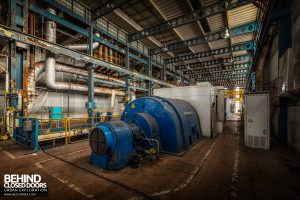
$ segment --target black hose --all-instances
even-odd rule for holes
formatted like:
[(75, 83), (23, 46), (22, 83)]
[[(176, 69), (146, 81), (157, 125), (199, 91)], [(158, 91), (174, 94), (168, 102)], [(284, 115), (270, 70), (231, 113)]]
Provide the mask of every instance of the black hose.
[(158, 198), (149, 195), (144, 192), (137, 189), (131, 187), (118, 181), (108, 178), (102, 175), (100, 175), (90, 170), (84, 168), (75, 164), (58, 157), (47, 152), (43, 149), (41, 149), (44, 153), (54, 158), (64, 162), (84, 171), (96, 176), (109, 182), (124, 188), (128, 190), (132, 191), (138, 194), (148, 198), (151, 199), (156, 199)]

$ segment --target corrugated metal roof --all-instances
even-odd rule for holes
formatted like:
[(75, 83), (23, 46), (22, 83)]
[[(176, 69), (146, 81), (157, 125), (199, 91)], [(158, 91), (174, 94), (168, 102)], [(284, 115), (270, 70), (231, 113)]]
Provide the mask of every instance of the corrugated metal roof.
[(249, 4), (242, 6), (228, 11), (228, 16), (229, 28), (242, 25), (256, 20), (257, 12), (258, 8), (253, 4)]
[(216, 49), (224, 47), (230, 46), (229, 40), (227, 39), (223, 39), (215, 41), (209, 43), (212, 48), (212, 49)]
[(214, 32), (217, 32), (223, 30), (224, 30), (225, 25), (224, 22), (224, 15), (222, 14), (216, 14), (218, 15), (214, 15), (210, 17), (208, 17), (208, 21), (211, 29), (213, 33)]
[(195, 23), (189, 23), (191, 24), (187, 24), (177, 28), (176, 29), (180, 34), (184, 40), (185, 40), (197, 37), (198, 36), (202, 35), (200, 31), (199, 26)]
[(233, 56), (238, 56), (248, 54), (248, 51), (247, 50), (243, 50), (243, 51), (232, 52), (233, 54)]
[(206, 51), (210, 50), (207, 45), (208, 44), (202, 44), (200, 45), (199, 45), (191, 47), (195, 52), (199, 52)]
[[(119, 8), (129, 16), (132, 20), (143, 28), (147, 28), (160, 23), (191, 12), (193, 8), (189, 2), (190, 0), (145, 0), (141, 1), (133, 0)], [(258, 8), (253, 4), (249, 4), (230, 10), (225, 13), (221, 13), (208, 17), (207, 20), (209, 27), (212, 32), (218, 32), (224, 30), (227, 25), (230, 30), (230, 28), (246, 24), (256, 20), (257, 12)], [(202, 35), (198, 22), (193, 22), (153, 36), (156, 39), (163, 44), (167, 44), (189, 39), (198, 37)], [(203, 44), (175, 51), (173, 55), (177, 56), (206, 51), (212, 49), (216, 49), (229, 46), (230, 44), (234, 44), (253, 40), (253, 33), (248, 33), (250, 34), (240, 35), (226, 39), (222, 39), (205, 44)], [(113, 12), (105, 16), (107, 19), (130, 34), (137, 31), (134, 27), (114, 13)], [(239, 51), (241, 52), (236, 52), (202, 58), (201, 61), (210, 60), (226, 57), (248, 54), (248, 51)], [(203, 7), (207, 7), (220, 2), (220, 0), (198, 0)], [(80, 0), (84, 3), (89, 4), (95, 7), (95, 6), (104, 0), (88, 0), (86, 1)], [(150, 40), (145, 38), (140, 41), (152, 48), (156, 45)], [(186, 64), (186, 63), (199, 62), (199, 59), (186, 61), (185, 63), (180, 62), (179, 64)], [(170, 57), (170, 54), (163, 53), (162, 56)]]
[(219, 2), (219, 0), (199, 0), (203, 3), (202, 4), (204, 7), (209, 6), (211, 5)]
[(173, 1), (167, 0), (153, 0), (153, 1), (159, 8), (164, 15), (169, 19), (171, 19), (180, 16), (189, 12), (190, 12), (190, 10), (186, 1), (182, 0), (171, 0)]
[(253, 38), (253, 33), (250, 33), (246, 34), (237, 36), (231, 37), (232, 44), (241, 43), (247, 41), (251, 41)]

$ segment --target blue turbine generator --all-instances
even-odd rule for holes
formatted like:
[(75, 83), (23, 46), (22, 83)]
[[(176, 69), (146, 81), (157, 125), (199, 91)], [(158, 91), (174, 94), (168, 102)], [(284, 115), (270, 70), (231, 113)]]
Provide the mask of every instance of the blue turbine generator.
[(155, 158), (158, 156), (159, 152), (163, 152), (179, 156), (185, 153), (195, 143), (199, 140), (202, 135), (198, 115), (192, 106), (188, 103), (182, 100), (161, 98), (161, 97), (152, 96), (137, 99), (127, 105), (122, 115), (121, 120), (108, 122), (97, 124), (90, 134), (90, 145), (92, 150), (91, 163), (106, 169), (114, 170), (119, 169), (129, 164), (135, 167), (140, 166), (140, 159), (149, 155)]

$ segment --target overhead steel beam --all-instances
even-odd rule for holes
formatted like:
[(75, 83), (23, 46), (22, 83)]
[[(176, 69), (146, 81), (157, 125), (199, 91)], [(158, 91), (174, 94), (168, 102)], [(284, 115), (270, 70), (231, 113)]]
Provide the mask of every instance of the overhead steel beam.
[[(197, 20), (196, 23), (201, 33), (201, 35), (205, 35), (205, 34), (208, 28), (211, 32), (211, 28), (209, 24), (209, 19), (207, 18), (203, 18), (205, 19)], [(186, 1), (192, 12), (196, 12), (194, 11), (199, 9), (203, 9), (203, 5), (202, 0), (195, 1), (197, 2), (193, 4), (192, 1), (194, 0), (186, 0)], [(213, 49), (211, 44), (208, 41), (207, 45), (210, 51), (211, 50)], [(196, 9), (195, 8), (194, 6), (196, 6)], [(200, 58), (199, 60), (201, 61)], [(215, 59), (215, 56), (214, 57)]]
[[(187, 40), (169, 44), (163, 47), (152, 49), (150, 51), (151, 55), (171, 51), (179, 50), (185, 48), (207, 43), (218, 40), (223, 39), (224, 32), (225, 30), (210, 34), (209, 35), (203, 36), (198, 37)], [(230, 37), (241, 35), (254, 32), (257, 31), (257, 22), (254, 22), (233, 28), (229, 30)]]
[[(149, 0), (149, 1), (151, 4), (161, 16), (165, 21), (169, 20), (167, 18), (159, 8), (156, 3), (152, 0)], [(174, 28), (173, 29), (173, 30), (180, 39), (183, 40), (183, 38), (179, 32)], [(189, 50), (193, 53), (195, 53), (193, 49), (189, 48)], [(151, 51), (150, 50), (150, 55), (152, 55)], [(162, 48), (164, 47), (159, 47)]]
[(205, 82), (203, 81), (208, 82), (206, 81), (211, 82), (216, 82), (214, 83), (218, 82), (220, 83), (220, 82), (224, 83), (229, 82), (246, 81), (247, 78), (229, 78), (219, 79), (215, 78), (211, 77), (213, 78), (201, 79), (195, 79), (196, 81)]
[(249, 41), (247, 42), (235, 44), (229, 47), (227, 47), (216, 49), (211, 50), (203, 52), (199, 52), (197, 53), (180, 56), (168, 59), (166, 59), (166, 64), (174, 63), (182, 61), (192, 60), (202, 58), (211, 56), (216, 55), (226, 54), (227, 53), (241, 51), (245, 50), (249, 50), (253, 48), (253, 46), (254, 46), (252, 41)]
[(245, 74), (238, 74), (236, 75), (230, 75), (222, 77), (216, 77), (212, 76), (203, 78), (193, 77), (198, 81), (210, 81), (208, 82), (217, 81), (226, 81), (230, 80), (234, 81), (235, 80), (246, 79), (247, 77), (247, 75)]
[(244, 77), (247, 77), (246, 73), (247, 75), (248, 70), (232, 70), (234, 71), (226, 72), (228, 74), (220, 74), (221, 72), (210, 73), (204, 74), (195, 74), (191, 75), (191, 78), (196, 78), (205, 80), (209, 78), (217, 79), (221, 79), (236, 78), (236, 77), (239, 78), (244, 76), (239, 76), (241, 75), (245, 75)]
[(135, 33), (129, 35), (129, 38), (128, 36), (130, 42), (137, 40), (169, 30), (195, 21), (204, 18), (220, 13), (224, 12), (230, 9), (237, 8), (237, 7), (251, 3), (252, 3), (256, 0), (240, 0), (232, 3), (232, 2), (227, 0), (225, 4), (223, 3), (225, 2), (215, 4), (185, 15), (180, 16), (162, 23), (144, 29)]
[(184, 70), (193, 69), (203, 67), (201, 68), (206, 67), (212, 65), (223, 64), (230, 63), (238, 61), (248, 61), (252, 59), (252, 55), (248, 54), (245, 55), (237, 56), (233, 57), (223, 58), (221, 58), (217, 60), (212, 60), (200, 62), (193, 63), (177, 66), (177, 69)]
[[(135, 29), (138, 30), (142, 30), (142, 27), (137, 23), (133, 20), (125, 13), (120, 9), (116, 9), (115, 11), (114, 9), (114, 13), (118, 15), (118, 16), (124, 20), (131, 26)], [(161, 42), (158, 41), (158, 40), (153, 37), (152, 37), (147, 38), (156, 45), (160, 47), (161, 46), (162, 46)], [(174, 55), (173, 53), (169, 52), (168, 53), (169, 55), (173, 57)], [(158, 64), (160, 63), (156, 62), (154, 63)]]
[(105, 15), (111, 12), (115, 9), (129, 2), (129, 0), (108, 0), (108, 1), (92, 10), (92, 21), (96, 20)]
[(244, 72), (243, 70), (235, 74), (231, 74), (217, 75), (213, 76), (215, 75), (207, 75), (203, 76), (199, 74), (190, 75), (191, 78), (196, 78), (205, 80), (208, 79), (216, 79), (220, 80), (224, 79), (239, 78), (245, 78), (247, 77), (246, 72)]
[(234, 65), (220, 66), (208, 68), (204, 68), (195, 70), (184, 71), (184, 74), (190, 75), (197, 74), (211, 74), (217, 72), (224, 72), (236, 70), (240, 70), (248, 69), (251, 65), (253, 63), (249, 62), (247, 63), (243, 63)]
[[(93, 23), (85, 18), (77, 14), (68, 8), (66, 7), (57, 0), (41, 0), (44, 2), (49, 4), (55, 8), (65, 13), (75, 19), (79, 21), (89, 27), (93, 27), (95, 30), (121, 44), (125, 46), (127, 45), (126, 41), (120, 39), (114, 35), (110, 33), (105, 29), (104, 29), (96, 24), (98, 23)], [(147, 55), (140, 51), (136, 48), (130, 46), (130, 49), (144, 56), (148, 56), (148, 53)], [(88, 8), (84, 8), (86, 11), (90, 13), (90, 11)], [(77, 2), (78, 1), (72, 0), (73, 1)]]
[(44, 49), (48, 50), (53, 53), (70, 57), (76, 60), (84, 62), (93, 64), (97, 66), (101, 66), (106, 68), (112, 70), (129, 75), (138, 79), (144, 80), (151, 81), (158, 84), (163, 85), (170, 87), (174, 87), (175, 86), (164, 82), (133, 71), (129, 70), (126, 69), (113, 64), (93, 57), (87, 54), (82, 53), (75, 51), (69, 49), (54, 43), (51, 43), (37, 37), (32, 36), (12, 29), (2, 25), (0, 25), (0, 35), (9, 39), (15, 40), (19, 42), (38, 47)]
[[(32, 4), (29, 5), (29, 10), (30, 10), (36, 13), (52, 20), (75, 31), (87, 37), (89, 36), (89, 32), (87, 30), (80, 27), (60, 17), (49, 12), (48, 11), (41, 8)], [(112, 44), (106, 40), (103, 39), (95, 35), (92, 37), (97, 41), (104, 45), (108, 46), (108, 47), (113, 49), (123, 54), (125, 54), (125, 50), (122, 48), (115, 46), (117, 45)], [(142, 63), (147, 64), (147, 61), (131, 53), (130, 52), (129, 56), (134, 59)]]
[[(125, 13), (120, 9), (119, 8), (113, 11), (113, 12), (126, 22), (135, 29), (138, 30), (142, 30), (143, 28)], [(149, 40), (154, 44), (158, 46), (162, 46), (162, 45), (158, 40), (153, 37), (149, 37)], [(172, 54), (170, 54), (170, 56), (175, 56)]]

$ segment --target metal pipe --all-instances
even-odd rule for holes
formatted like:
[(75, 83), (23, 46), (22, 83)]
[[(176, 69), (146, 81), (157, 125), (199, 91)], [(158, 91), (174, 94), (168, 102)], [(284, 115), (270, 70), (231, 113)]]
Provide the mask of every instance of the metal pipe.
[(108, 47), (105, 46), (104, 49), (104, 60), (107, 61), (108, 61)]
[[(88, 91), (88, 87), (82, 85), (70, 83), (58, 82), (55, 81), (55, 67), (56, 63), (55, 56), (54, 54), (48, 51), (46, 54), (45, 65), (45, 82), (46, 86), (52, 89), (61, 90), (70, 90), (87, 92)], [(56, 43), (56, 23), (53, 21), (48, 19), (46, 23), (46, 40), (53, 43)], [(105, 88), (101, 87), (97, 87), (94, 92), (96, 93), (105, 94), (112, 94), (112, 90), (110, 89)], [(48, 8), (47, 11), (55, 15), (56, 11), (52, 8)], [(118, 95), (124, 95), (124, 92), (120, 91), (116, 91), (117, 96)]]
[[(83, 51), (85, 51), (89, 50), (89, 44), (67, 44), (69, 45), (64, 45), (64, 47), (74, 50)], [(93, 49), (97, 49), (95, 48), (99, 47), (99, 42), (94, 42), (93, 45)], [(94, 34), (99, 37), (100, 37), (100, 34), (98, 33)]]
[[(75, 68), (71, 66), (66, 65), (57, 63), (55, 66), (55, 68), (57, 71), (61, 71), (75, 74), (79, 75), (86, 76), (88, 75), (87, 71), (81, 69)], [(95, 78), (118, 83), (123, 84), (125, 85), (125, 81), (115, 78), (99, 74), (94, 74), (94, 76)]]
[(111, 62), (112, 64), (113, 60), (113, 51), (110, 47), (109, 49), (109, 54), (108, 59), (109, 57), (109, 62)]
[[(31, 95), (34, 95), (35, 93), (35, 88), (37, 80), (37, 77), (41, 74), (45, 67), (45, 62), (40, 62), (35, 64), (35, 70), (32, 70), (28, 78), (28, 90)], [(59, 63), (56, 63), (55, 66), (55, 70), (73, 74), (80, 75), (87, 77), (88, 73), (86, 70), (76, 68), (70, 65), (63, 64)], [(113, 84), (114, 83), (125, 85), (125, 81), (122, 80), (117, 78), (112, 77), (99, 74), (94, 74), (95, 78), (103, 80)]]
[[(98, 94), (112, 94), (114, 91), (114, 90), (109, 88), (109, 87), (96, 87), (95, 93)], [(123, 84), (109, 81), (102, 80), (100, 79), (96, 79), (95, 77), (95, 82), (109, 85), (121, 87), (126, 87)], [(81, 83), (77, 84), (80, 85), (87, 83), (88, 78), (87, 78), (88, 76), (78, 74), (83, 77), (81, 79), (80, 77), (78, 78), (74, 77), (74, 81), (75, 79)], [(36, 83), (43, 82), (45, 82), (45, 72), (42, 72), (36, 80)], [(119, 92), (119, 90), (116, 90), (115, 94), (118, 96), (124, 96), (125, 94), (126, 93), (122, 91), (122, 88)], [(102, 91), (103, 91), (103, 88), (111, 91), (111, 93), (110, 92), (101, 92), (96, 88), (102, 88)], [(142, 88), (138, 88), (136, 89), (145, 90)], [(66, 73), (67, 72), (61, 71), (59, 72), (64, 73)], [(69, 82), (66, 84), (70, 84)], [(69, 74), (68, 72), (67, 74)], [(72, 82), (71, 84), (73, 84)]]

